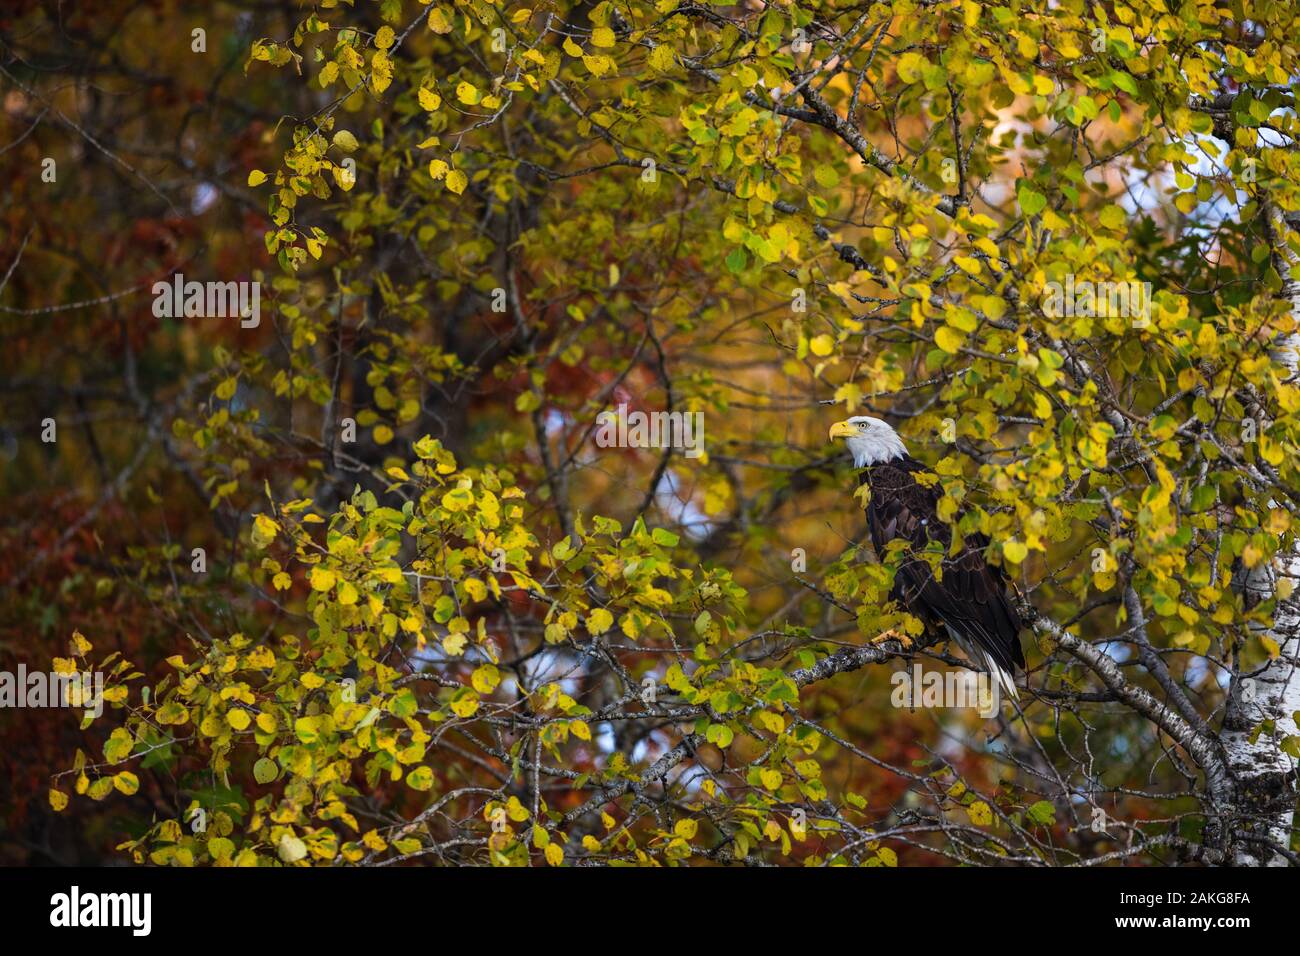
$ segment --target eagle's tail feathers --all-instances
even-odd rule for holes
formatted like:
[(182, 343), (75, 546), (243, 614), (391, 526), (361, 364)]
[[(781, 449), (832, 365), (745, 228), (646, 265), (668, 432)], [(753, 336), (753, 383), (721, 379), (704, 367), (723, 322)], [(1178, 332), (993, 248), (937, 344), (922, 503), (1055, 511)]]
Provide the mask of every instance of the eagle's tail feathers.
[(1018, 692), (1015, 684), (1013, 675), (995, 663), (996, 662), (988, 661), (990, 672), (996, 677), (1005, 693), (1013, 700), (1018, 700)]
[(984, 671), (997, 681), (1003, 693), (1013, 700), (1018, 700), (1018, 692), (1014, 680), (1014, 675), (999, 664), (993, 656), (983, 648), (975, 644), (974, 648), (979, 663)]
[(965, 640), (957, 630), (949, 625), (948, 629), (951, 636), (973, 662), (997, 681), (1002, 691), (1013, 700), (1019, 700), (1013, 673), (999, 664), (996, 657), (974, 640)]

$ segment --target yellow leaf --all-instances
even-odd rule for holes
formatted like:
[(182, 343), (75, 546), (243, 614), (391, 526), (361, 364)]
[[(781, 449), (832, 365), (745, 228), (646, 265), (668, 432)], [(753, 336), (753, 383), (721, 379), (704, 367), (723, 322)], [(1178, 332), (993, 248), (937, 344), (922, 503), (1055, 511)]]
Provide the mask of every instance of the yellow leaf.
[(584, 55), (582, 58), (584, 64), (591, 73), (596, 76), (602, 76), (614, 66), (613, 62), (609, 57), (601, 55)]
[(292, 863), (303, 859), (307, 854), (307, 848), (304, 842), (287, 831), (281, 838), (278, 845), (278, 855), (283, 862)]
[(254, 518), (254, 529), (253, 542), (259, 547), (264, 547), (274, 540), (279, 530), (279, 525), (267, 515), (259, 514)]
[(369, 79), (371, 88), (375, 93), (382, 93), (391, 83), (393, 75), (393, 67), (391, 62), (382, 50), (377, 50), (371, 61), (372, 72)]
[(419, 103), (422, 108), (428, 111), (433, 111), (439, 108), (441, 101), (440, 95), (436, 92), (427, 88), (421, 87), (417, 94)]
[(479, 707), (479, 701), (477, 697), (470, 693), (466, 693), (452, 701), (450, 705), (452, 711), (458, 716), (462, 718), (467, 718), (476, 713)]
[(1003, 548), (1003, 554), (1006, 559), (1013, 563), (1018, 564), (1024, 561), (1028, 553), (1028, 549), (1025, 544), (1013, 539), (1004, 543)]
[(938, 347), (948, 354), (956, 354), (962, 346), (965, 338), (964, 334), (950, 326), (944, 325), (937, 329), (935, 333), (935, 342)]
[(68, 801), (68, 796), (64, 793), (58, 790), (51, 788), (48, 793), (48, 797), (50, 805), (56, 812), (63, 810), (67, 805)]
[(267, 180), (266, 173), (255, 169), (250, 171), (247, 181), (248, 187), (255, 187), (263, 183)]
[(406, 777), (406, 782), (409, 787), (418, 791), (426, 791), (430, 789), (435, 781), (431, 768), (424, 766), (419, 766), (412, 770)]
[(468, 183), (468, 179), (465, 173), (459, 170), (451, 170), (446, 177), (446, 185), (449, 190), (458, 195), (463, 193)]
[(666, 72), (671, 69), (675, 64), (675, 56), (671, 47), (667, 44), (659, 44), (651, 53), (648, 61), (651, 67), (657, 71), (662, 72)]
[(358, 593), (354, 585), (347, 581), (343, 581), (339, 583), (338, 592), (338, 600), (341, 605), (355, 605), (358, 600)]
[(482, 694), (489, 694), (499, 685), (500, 675), (498, 670), (493, 664), (486, 664), (476, 668), (471, 677), (471, 683), (475, 690)]
[(593, 45), (597, 47), (608, 48), (613, 47), (616, 42), (616, 37), (613, 30), (608, 27), (597, 27), (592, 33), (591, 38)]
[(451, 19), (451, 15), (440, 6), (434, 6), (429, 12), (427, 24), (431, 31), (441, 34), (447, 34), (454, 28)]
[(310, 576), (310, 580), (311, 586), (314, 590), (323, 592), (328, 591), (334, 586), (335, 580), (335, 576), (334, 572), (317, 566), (312, 569)]

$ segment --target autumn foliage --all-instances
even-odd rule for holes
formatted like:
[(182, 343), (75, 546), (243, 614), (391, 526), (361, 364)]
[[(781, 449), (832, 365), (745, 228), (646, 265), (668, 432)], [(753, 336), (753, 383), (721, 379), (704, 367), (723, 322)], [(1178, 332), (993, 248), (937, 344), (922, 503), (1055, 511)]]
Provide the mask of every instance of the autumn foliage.
[[(933, 0), (743, 3), (321, 2), (313, 4), (21, 4), (0, 20), (3, 375), (0, 667), (103, 673), (102, 716), (63, 709), (0, 710), (6, 862), (131, 861), (163, 865), (614, 864), (955, 865), (1294, 861), (1297, 626), (1293, 589), (1300, 402), (1295, 356), (1300, 162), (1294, 149), (1297, 14), (1288, 4)], [(855, 413), (888, 419), (943, 488), (940, 519), (987, 536), (1029, 619), (1022, 693), (990, 719), (969, 708), (896, 705), (897, 673), (966, 671), (967, 660), (890, 600), (897, 553), (876, 554), (865, 539), (857, 477), (826, 428)], [(154, 286), (178, 274), (197, 281), (259, 283), (258, 319), (158, 314)], [(598, 415), (616, 410), (700, 415), (705, 451), (597, 444)]]

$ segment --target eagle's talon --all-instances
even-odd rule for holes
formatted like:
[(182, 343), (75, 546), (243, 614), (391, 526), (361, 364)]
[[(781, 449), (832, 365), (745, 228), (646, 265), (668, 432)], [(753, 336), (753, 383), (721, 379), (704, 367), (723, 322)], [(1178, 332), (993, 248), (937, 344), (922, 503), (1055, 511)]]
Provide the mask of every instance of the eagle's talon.
[(912, 639), (906, 634), (892, 628), (871, 639), (869, 643), (875, 645), (886, 643), (890, 641), (897, 641), (902, 645), (904, 649), (908, 649), (912, 647), (913, 643)]

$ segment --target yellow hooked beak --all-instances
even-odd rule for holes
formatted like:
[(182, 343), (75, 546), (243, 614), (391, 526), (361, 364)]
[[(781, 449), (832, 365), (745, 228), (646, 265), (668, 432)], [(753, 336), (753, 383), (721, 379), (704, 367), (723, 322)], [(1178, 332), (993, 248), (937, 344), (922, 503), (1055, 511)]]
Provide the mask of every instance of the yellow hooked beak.
[(845, 437), (856, 434), (857, 430), (849, 421), (845, 420), (833, 424), (830, 429), (829, 434), (830, 439)]

